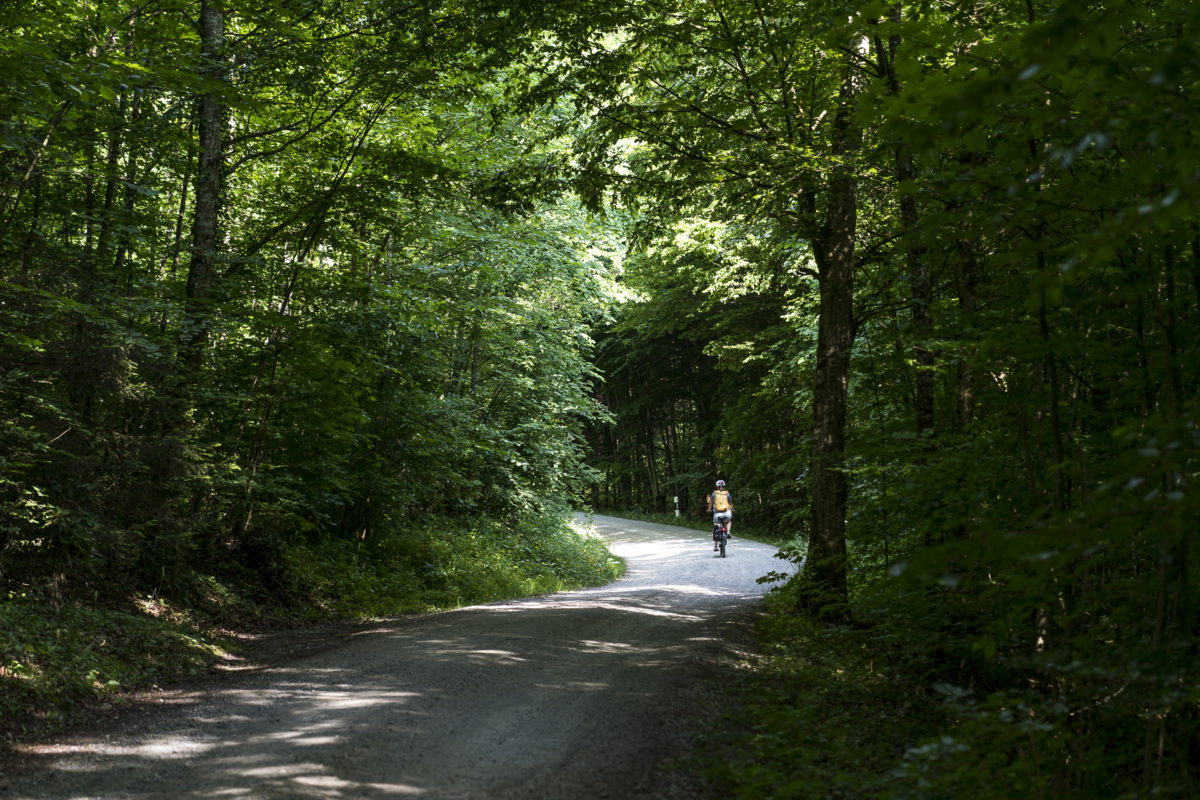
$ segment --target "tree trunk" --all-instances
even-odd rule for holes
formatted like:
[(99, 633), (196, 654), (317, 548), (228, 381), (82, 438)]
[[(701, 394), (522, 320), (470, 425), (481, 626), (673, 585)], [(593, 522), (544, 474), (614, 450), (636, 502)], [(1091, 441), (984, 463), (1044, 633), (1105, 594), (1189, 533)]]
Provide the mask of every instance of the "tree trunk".
[[(913, 331), (913, 351), (916, 368), (915, 383), (915, 411), (916, 433), (920, 436), (931, 436), (934, 426), (934, 359), (928, 345), (933, 333), (932, 311), (933, 299), (932, 284), (923, 250), (915, 240), (919, 217), (916, 201), (911, 192), (902, 190), (900, 201), (901, 223), (906, 236), (911, 237), (904, 249), (911, 290), (910, 309)], [(916, 176), (911, 154), (903, 144), (898, 144), (896, 155), (896, 175), (901, 184), (910, 181)]]
[[(957, 277), (960, 313), (965, 321), (974, 316), (977, 308), (976, 293), (976, 259), (973, 245), (966, 239), (959, 241), (959, 253)], [(974, 370), (968, 358), (960, 356), (958, 363), (958, 383), (955, 425), (957, 432), (961, 434), (966, 432), (972, 423), (975, 408)]]
[[(1065, 456), (1063, 427), (1061, 418), (1057, 358), (1051, 339), (1048, 320), (1046, 292), (1043, 290), (1040, 295), (1038, 312), (1039, 334), (1046, 348), (1045, 363), (1045, 379), (1048, 386), (1048, 399), (1051, 428), (1051, 445), (1053, 464), (1054, 508), (1059, 511), (1064, 511), (1068, 507), (1064, 471)], [(1039, 269), (1044, 266), (1044, 255), (1039, 251)]]
[[(199, 138), (199, 159), (196, 177), (195, 206), (192, 230), (192, 251), (186, 290), (188, 316), (190, 329), (184, 356), (184, 365), (190, 382), (194, 382), (200, 370), (208, 337), (208, 314), (205, 307), (213, 284), (218, 237), (219, 207), (223, 161), (222, 127), (224, 123), (224, 109), (222, 99), (216, 91), (211, 90), (200, 98), (198, 126)], [(222, 0), (202, 0), (200, 14), (202, 54), (206, 62), (205, 73), (214, 80), (223, 81), (226, 73), (224, 28), (224, 12)]]
[[(159, 269), (166, 272), (173, 280), (177, 274), (179, 263), (179, 256), (181, 251), (188, 199), (189, 186), (192, 180), (192, 167), (194, 162), (195, 150), (189, 146), (185, 169), (180, 185), (180, 195), (170, 247), (164, 251), (164, 259)], [(187, 138), (191, 138), (191, 125), (189, 122)], [(169, 271), (166, 266), (169, 257)]]
[[(98, 269), (107, 265), (108, 254), (112, 247), (113, 231), (116, 226), (114, 210), (117, 189), (119, 164), (123, 143), (123, 134), (127, 127), (128, 93), (123, 92), (119, 99), (116, 119), (107, 135), (107, 147), (105, 161), (105, 186), (103, 204), (100, 214), (101, 223), (97, 248), (88, 266), (89, 280)], [(90, 284), (87, 288), (89, 294), (93, 288)]]
[(838, 110), (833, 123), (832, 153), (838, 163), (829, 182), (825, 223), (813, 242), (819, 270), (820, 305), (813, 410), (811, 532), (804, 580), (810, 590), (804, 601), (809, 611), (829, 610), (831, 606), (843, 607), (847, 599), (845, 522), (846, 480), (843, 468), (850, 360), (854, 335), (853, 302), (857, 208), (857, 182), (853, 166), (844, 160), (858, 149), (859, 134), (853, 116), (856, 87), (854, 67), (848, 65), (839, 96)]

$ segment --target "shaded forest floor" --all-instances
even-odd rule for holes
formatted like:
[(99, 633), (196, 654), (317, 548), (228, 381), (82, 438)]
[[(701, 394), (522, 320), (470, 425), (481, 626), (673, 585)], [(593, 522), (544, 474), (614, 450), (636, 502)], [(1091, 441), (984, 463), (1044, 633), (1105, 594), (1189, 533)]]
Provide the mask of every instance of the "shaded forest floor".
[(791, 616), (769, 599), (766, 610), (744, 627), (743, 662), (729, 674), (736, 700), (702, 749), (722, 756), (697, 761), (714, 798), (854, 798), (942, 796), (915, 791), (916, 784), (905, 779), (907, 755), (926, 741), (934, 741), (948, 721), (935, 692), (895, 670), (883, 669), (858, 631)]

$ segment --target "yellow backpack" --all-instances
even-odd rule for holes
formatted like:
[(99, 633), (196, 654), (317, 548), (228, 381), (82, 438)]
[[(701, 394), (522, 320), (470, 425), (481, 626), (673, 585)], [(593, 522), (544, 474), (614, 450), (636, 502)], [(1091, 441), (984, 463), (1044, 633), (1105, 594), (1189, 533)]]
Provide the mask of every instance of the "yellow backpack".
[(713, 509), (719, 512), (728, 511), (731, 507), (728, 490), (716, 490), (713, 494)]

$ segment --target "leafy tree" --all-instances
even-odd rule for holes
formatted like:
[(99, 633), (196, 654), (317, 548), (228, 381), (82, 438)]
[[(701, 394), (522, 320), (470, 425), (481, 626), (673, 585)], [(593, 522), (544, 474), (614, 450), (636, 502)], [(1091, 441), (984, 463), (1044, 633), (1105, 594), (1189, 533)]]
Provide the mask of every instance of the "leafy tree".
[(581, 425), (590, 414), (587, 324), (607, 306), (607, 274), (593, 242), (607, 234), (562, 196), (560, 121), (520, 120), (503, 113), (510, 52), (530, 36), (490, 4), (268, 3), (251, 9), (215, 0), (142, 6), (54, 4), (4, 10), (5, 109), (0, 167), (0, 263), (4, 272), (3, 408), (4, 540), (0, 555), (6, 581), (80, 593), (112, 587), (112, 575), (135, 587), (187, 592), (190, 569), (248, 571), (268, 589), (286, 595), (286, 542), (367, 539), (412, 514), (552, 515), (560, 513), (585, 470), (578, 453)]

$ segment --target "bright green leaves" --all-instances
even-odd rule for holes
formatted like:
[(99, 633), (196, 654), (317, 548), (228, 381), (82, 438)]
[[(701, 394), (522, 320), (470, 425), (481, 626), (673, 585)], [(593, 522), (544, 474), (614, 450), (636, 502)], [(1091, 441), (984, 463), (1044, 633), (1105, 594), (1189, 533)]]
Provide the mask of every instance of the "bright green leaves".
[[(250, 8), (227, 3), (219, 59), (202, 58), (192, 3), (161, 2), (152, 13), (108, 4), (48, 3), (4, 11), (3, 76), (0, 122), (0, 268), (6, 280), (0, 358), (5, 383), (0, 408), (12, 424), (0, 437), (7, 482), (0, 489), (4, 574), (32, 579), (69, 561), (81, 585), (105, 574), (182, 588), (189, 563), (205, 560), (219, 569), (237, 561), (282, 592), (273, 556), (282, 537), (368, 538), (411, 513), (495, 514), (563, 507), (584, 472), (578, 431), (597, 411), (590, 396), (589, 323), (606, 312), (612, 290), (613, 235), (562, 198), (571, 181), (563, 134), (574, 124), (566, 107), (547, 119), (510, 117), (505, 92), (519, 79), (511, 64), (533, 32), (491, 4), (301, 3), (273, 1)], [(218, 99), (220, 143), (206, 149), (217, 208), (210, 291), (183, 302), (197, 200), (197, 98)], [(197, 341), (201, 358), (182, 358)]]

